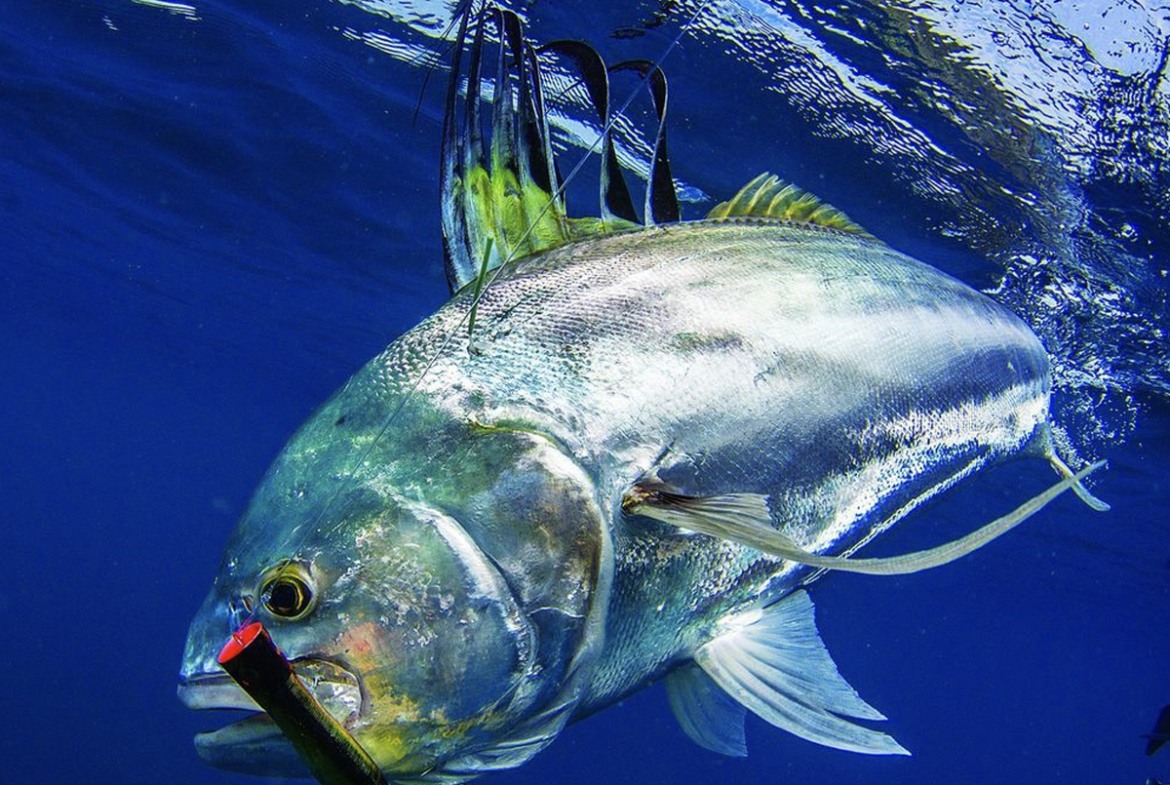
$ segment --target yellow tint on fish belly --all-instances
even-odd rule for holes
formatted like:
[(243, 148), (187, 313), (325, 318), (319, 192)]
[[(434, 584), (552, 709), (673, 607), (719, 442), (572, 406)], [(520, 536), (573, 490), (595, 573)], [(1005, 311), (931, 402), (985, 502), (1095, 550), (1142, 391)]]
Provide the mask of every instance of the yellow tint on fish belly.
[(401, 764), (411, 752), (411, 748), (403, 734), (399, 733), (392, 724), (382, 726), (371, 726), (367, 732), (361, 733), (361, 744), (384, 772), (398, 771)]
[(412, 753), (412, 744), (402, 731), (402, 723), (417, 723), (422, 717), (418, 703), (407, 696), (400, 694), (378, 668), (387, 654), (379, 644), (378, 626), (370, 621), (346, 630), (340, 641), (353, 670), (364, 675), (364, 686), (375, 711), (374, 717), (360, 719), (353, 730), (362, 745), (383, 771), (395, 770)]

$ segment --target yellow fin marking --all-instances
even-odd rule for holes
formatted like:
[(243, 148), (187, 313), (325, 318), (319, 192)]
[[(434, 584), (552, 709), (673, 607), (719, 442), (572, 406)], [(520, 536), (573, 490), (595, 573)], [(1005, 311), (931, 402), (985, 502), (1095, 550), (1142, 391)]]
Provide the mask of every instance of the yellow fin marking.
[(739, 191), (732, 199), (717, 205), (709, 212), (707, 218), (746, 217), (775, 218), (827, 227), (865, 236), (870, 235), (841, 211), (827, 204), (814, 195), (769, 173), (763, 173), (752, 180)]

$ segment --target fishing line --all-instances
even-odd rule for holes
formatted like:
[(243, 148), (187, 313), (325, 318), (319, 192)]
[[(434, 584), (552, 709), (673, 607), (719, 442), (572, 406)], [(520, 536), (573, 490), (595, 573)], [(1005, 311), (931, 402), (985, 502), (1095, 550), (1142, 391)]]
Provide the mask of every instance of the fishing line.
[[(337, 489), (318, 513), (291, 553), (295, 554), (302, 547), (310, 534), (320, 531), (319, 526), (323, 518), (334, 506), (343, 493), (349, 490), (358, 472), (378, 445), (433, 368), (443, 356), (457, 335), (461, 334), (466, 323), (480, 301), (534, 230), (540, 220), (564, 194), (568, 185), (578, 174), (612, 129), (617, 120), (627, 109), (642, 89), (647, 87), (653, 75), (680, 41), (682, 37), (712, 0), (702, 0), (686, 19), (659, 58), (654, 61), (655, 69), (649, 69), (618, 109), (607, 117), (600, 134), (587, 149), (528, 226), (512, 249), (486, 279), (481, 290), (469, 309), (444, 339), (413, 382), (402, 395), (398, 405), (390, 412), (372, 441), (363, 450), (355, 463), (344, 474)], [(339, 529), (344, 522), (340, 521), (325, 534), (330, 535)], [(496, 85), (496, 92), (502, 97), (502, 86)]]
[[(448, 44), (444, 47), (440, 46), (440, 52), (430, 59), (425, 70), (423, 81), (412, 117), (412, 128), (416, 125), (430, 78), (435, 69), (455, 46), (456, 42), (447, 40), (458, 22), (461, 13), (470, 12), (469, 5), (475, 0), (467, 0), (462, 7), (456, 7), (448, 24), (439, 37)], [(426, 53), (420, 53), (415, 59), (421, 65)]]

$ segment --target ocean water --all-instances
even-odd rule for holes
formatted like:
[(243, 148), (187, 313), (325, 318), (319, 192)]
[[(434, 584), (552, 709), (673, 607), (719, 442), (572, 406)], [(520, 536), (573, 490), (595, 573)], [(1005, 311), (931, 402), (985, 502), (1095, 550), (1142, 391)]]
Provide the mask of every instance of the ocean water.
[[(438, 218), (438, 155), (449, 3), (420, 0), (191, 0), (40, 0), (0, 6), (0, 549), (6, 576), (0, 583), (0, 783), (242, 783), (254, 780), (205, 768), (190, 739), (229, 718), (186, 711), (173, 696), (187, 626), (215, 573), (223, 543), (265, 468), (293, 429), (359, 366), (445, 300)], [(1170, 429), (1167, 297), (1170, 262), (1170, 2), (663, 0), (659, 2), (516, 2), (534, 41), (580, 37), (610, 59), (660, 58), (671, 80), (670, 145), (685, 217), (697, 217), (765, 169), (812, 189), (889, 243), (991, 293), (1026, 319), (1046, 343), (1056, 371), (1055, 413), (1067, 452), (1111, 462), (1093, 487), (1115, 507), (1100, 515), (1065, 497), (1025, 526), (957, 564), (898, 579), (833, 574), (812, 587), (822, 634), (839, 667), (914, 757), (870, 758), (814, 746), (749, 718), (747, 760), (724, 759), (691, 744), (677, 727), (658, 685), (577, 724), (524, 768), (490, 776), (493, 783), (1044, 783), (1120, 785), (1170, 778), (1170, 749), (1147, 759), (1142, 737), (1170, 697)], [(921, 511), (872, 548), (894, 554), (953, 536), (1006, 511), (1051, 481), (1047, 468), (1023, 459), (997, 467)], [(597, 135), (580, 88), (558, 95), (553, 120), (564, 161), (576, 162)], [(623, 163), (644, 172), (651, 126), (640, 98), (617, 128)], [(589, 165), (570, 193), (577, 215), (590, 208)], [(615, 81), (622, 101), (636, 86)]]

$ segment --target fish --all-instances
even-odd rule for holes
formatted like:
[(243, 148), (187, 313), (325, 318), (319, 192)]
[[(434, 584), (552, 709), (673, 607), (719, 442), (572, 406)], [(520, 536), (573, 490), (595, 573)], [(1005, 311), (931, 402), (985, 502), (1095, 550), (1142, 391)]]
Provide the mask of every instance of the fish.
[(1151, 732), (1142, 736), (1148, 741), (1145, 752), (1146, 756), (1152, 756), (1166, 744), (1170, 741), (1170, 704), (1162, 708)]
[[(190, 626), (179, 679), (179, 698), (192, 709), (243, 709), (252, 716), (195, 738), (200, 757), (223, 770), (270, 776), (306, 776), (304, 765), (278, 727), (220, 669), (215, 658), (230, 633), (252, 619), (263, 622), (314, 700), (342, 725), (391, 782), (456, 782), (520, 765), (551, 744), (565, 726), (660, 680), (682, 730), (701, 747), (729, 756), (745, 756), (744, 722), (748, 712), (811, 743), (864, 754), (909, 754), (879, 723), (886, 719), (842, 677), (817, 632), (811, 585), (827, 572), (906, 573), (946, 564), (1004, 533), (1069, 489), (1095, 510), (1107, 509), (1081, 482), (1098, 464), (1073, 472), (1055, 452), (1050, 415), (1051, 370), (1045, 348), (1027, 324), (989, 297), (880, 241), (813, 194), (765, 173), (699, 220), (681, 221), (666, 140), (667, 80), (655, 64), (635, 60), (609, 67), (583, 42), (530, 43), (514, 13), (486, 6), (460, 16), (447, 92), (440, 180), (445, 267), (452, 299), (361, 368), (299, 428), (268, 469), (226, 545), (220, 569)], [(936, 497), (994, 464), (1022, 456), (1047, 461), (1059, 478), (1051, 488), (972, 533), (926, 551), (881, 558), (859, 558), (856, 551)], [(599, 217), (570, 218), (551, 141), (542, 75), (553, 58), (575, 67), (599, 117)], [(610, 137), (609, 76), (622, 72), (645, 85), (658, 120), (640, 220)], [(496, 48), (491, 116), (484, 115), (485, 61)]]

